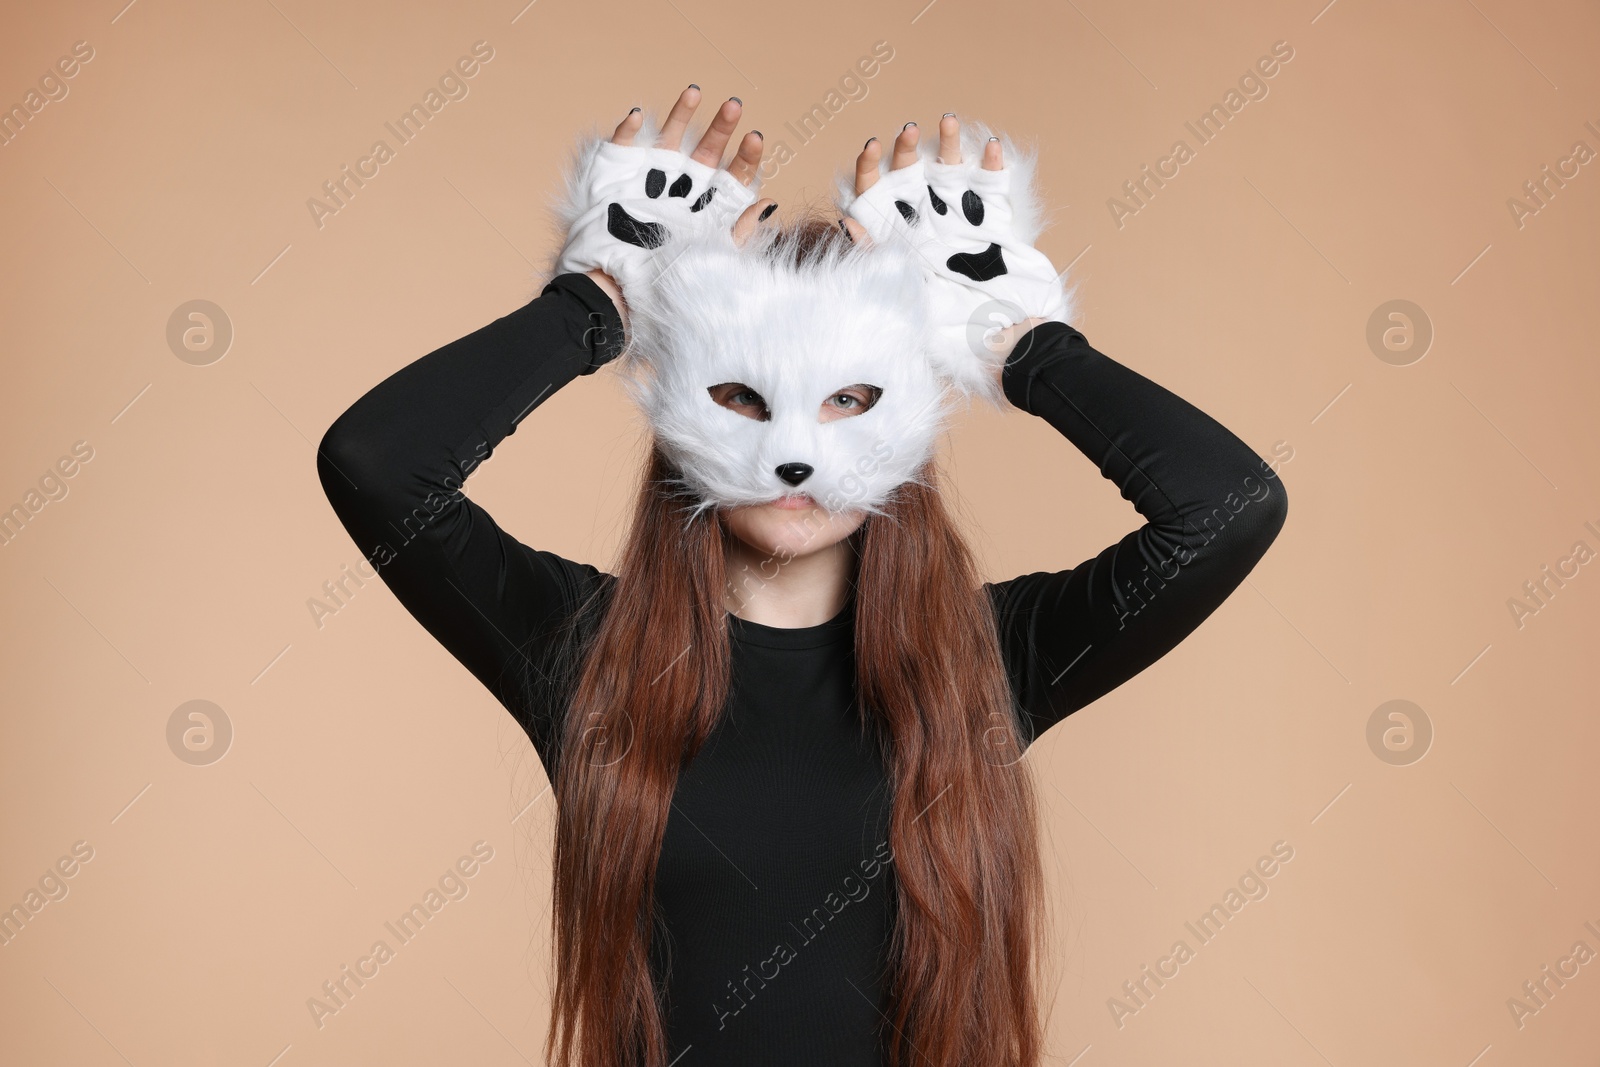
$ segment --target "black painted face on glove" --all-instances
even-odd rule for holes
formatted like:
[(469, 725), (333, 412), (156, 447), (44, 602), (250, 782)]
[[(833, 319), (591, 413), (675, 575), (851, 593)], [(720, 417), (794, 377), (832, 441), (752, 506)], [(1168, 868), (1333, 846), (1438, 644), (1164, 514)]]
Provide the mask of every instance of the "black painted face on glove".
[[(985, 251), (974, 253), (958, 253), (949, 257), (946, 266), (953, 272), (981, 283), (1009, 273), (999, 244), (991, 242)], [(984, 205), (978, 194), (970, 189), (962, 194), (962, 214), (974, 228), (982, 224), (984, 217)], [(912, 225), (920, 224), (919, 214), (913, 206), (902, 200), (896, 200), (895, 205), (906, 222)], [(948, 214), (949, 205), (929, 185), (928, 190), (931, 207), (941, 216)]]
[[(634, 218), (619, 204), (614, 202), (609, 205), (607, 227), (611, 236), (618, 240), (640, 248), (653, 249), (659, 247), (666, 239), (666, 230), (660, 223), (643, 221)], [(658, 168), (650, 168), (645, 177), (645, 195), (652, 199), (660, 198), (664, 190), (668, 197), (685, 198), (692, 192), (692, 180), (687, 173), (680, 174), (668, 189), (665, 171)], [(714, 187), (707, 187), (690, 206), (690, 212), (700, 212), (710, 203), (716, 191)]]

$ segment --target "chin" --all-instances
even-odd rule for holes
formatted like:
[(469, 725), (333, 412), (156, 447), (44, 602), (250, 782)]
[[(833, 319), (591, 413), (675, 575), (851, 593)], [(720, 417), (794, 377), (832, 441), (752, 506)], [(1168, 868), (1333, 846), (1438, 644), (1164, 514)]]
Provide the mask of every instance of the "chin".
[(780, 501), (729, 509), (723, 514), (727, 527), (738, 539), (757, 551), (780, 560), (803, 557), (838, 544), (860, 527), (866, 516), (864, 511), (828, 511), (811, 499), (790, 497)]

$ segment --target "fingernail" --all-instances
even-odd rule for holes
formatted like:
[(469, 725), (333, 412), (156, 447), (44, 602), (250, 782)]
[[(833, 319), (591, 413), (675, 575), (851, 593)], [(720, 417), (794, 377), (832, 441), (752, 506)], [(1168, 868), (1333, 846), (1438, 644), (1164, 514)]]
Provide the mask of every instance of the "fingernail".
[(631, 109), (629, 113), (630, 115), (641, 111), (641, 107), (636, 106)]
[(944, 113), (944, 117), (955, 117), (956, 113), (952, 112)]
[(875, 141), (879, 139), (875, 136), (868, 138), (868, 140), (863, 144), (863, 151)]
[(755, 134), (759, 138), (761, 138), (764, 142), (764, 136), (761, 131), (757, 130), (750, 131)]
[(729, 100), (738, 104), (742, 106), (742, 100), (736, 96), (730, 96)]
[(700, 88), (696, 83), (690, 83), (688, 87), (694, 89), (698, 91)]
[(849, 241), (853, 244), (853, 237), (850, 232), (846, 223), (846, 220), (841, 218), (839, 221), (840, 228)]
[(917, 126), (916, 122), (912, 121), (906, 123), (902, 130), (908, 129)]
[(764, 221), (769, 217), (777, 210), (778, 204), (774, 203), (762, 210), (758, 217), (758, 222)]
[(999, 140), (998, 136), (992, 136), (988, 138), (988, 142), (995, 142)]

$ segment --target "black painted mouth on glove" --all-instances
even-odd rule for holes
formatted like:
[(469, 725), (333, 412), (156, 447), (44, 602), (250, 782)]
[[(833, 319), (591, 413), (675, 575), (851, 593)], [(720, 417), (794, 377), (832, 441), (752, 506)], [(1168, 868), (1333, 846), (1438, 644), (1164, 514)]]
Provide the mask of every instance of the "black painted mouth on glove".
[(985, 251), (974, 253), (959, 253), (951, 256), (947, 262), (947, 267), (952, 271), (978, 282), (984, 282), (1008, 273), (1008, 268), (1004, 261), (1000, 244), (991, 243)]
[(653, 249), (663, 244), (666, 238), (666, 230), (661, 224), (639, 220), (630, 215), (620, 204), (614, 202), (609, 205), (607, 228), (609, 234), (615, 239), (640, 248)]

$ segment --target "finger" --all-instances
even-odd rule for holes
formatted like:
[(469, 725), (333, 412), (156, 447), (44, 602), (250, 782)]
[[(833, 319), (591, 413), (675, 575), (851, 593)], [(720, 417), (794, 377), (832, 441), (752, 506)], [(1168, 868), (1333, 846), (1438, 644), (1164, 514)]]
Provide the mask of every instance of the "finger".
[(741, 247), (746, 243), (759, 224), (769, 218), (777, 208), (777, 202), (770, 198), (763, 198), (750, 205), (740, 216), (731, 230), (736, 244)]
[(938, 161), (947, 164), (961, 164), (960, 123), (953, 113), (948, 113), (942, 117), (939, 126), (939, 138)]
[(990, 137), (984, 148), (981, 167), (986, 170), (997, 171), (1003, 169), (1002, 150), (1001, 142), (998, 137)]
[(891, 170), (899, 170), (916, 162), (918, 157), (917, 148), (919, 132), (915, 122), (908, 122), (896, 139), (891, 160)]
[(750, 185), (759, 168), (764, 150), (764, 138), (760, 131), (752, 130), (745, 135), (734, 158), (728, 165), (728, 173), (742, 184)]
[(738, 122), (742, 109), (742, 102), (736, 97), (730, 97), (719, 109), (690, 157), (710, 167), (719, 167), (727, 144)]
[(671, 110), (662, 128), (657, 141), (657, 147), (677, 149), (681, 143), (689, 122), (700, 100), (701, 91), (697, 85), (691, 83), (680, 95)]
[(853, 218), (841, 219), (841, 224), (853, 244), (870, 244), (870, 238), (864, 226)]
[(864, 193), (876, 183), (879, 177), (882, 153), (882, 144), (875, 135), (867, 141), (857, 159), (855, 170), (855, 192), (857, 196)]
[(617, 126), (611, 139), (612, 143), (620, 145), (631, 145), (643, 122), (642, 108), (634, 107)]
[(722, 155), (733, 133), (733, 127), (739, 125), (739, 116), (744, 108), (744, 102), (735, 95), (723, 101), (710, 123), (691, 156), (706, 166), (722, 166)]

